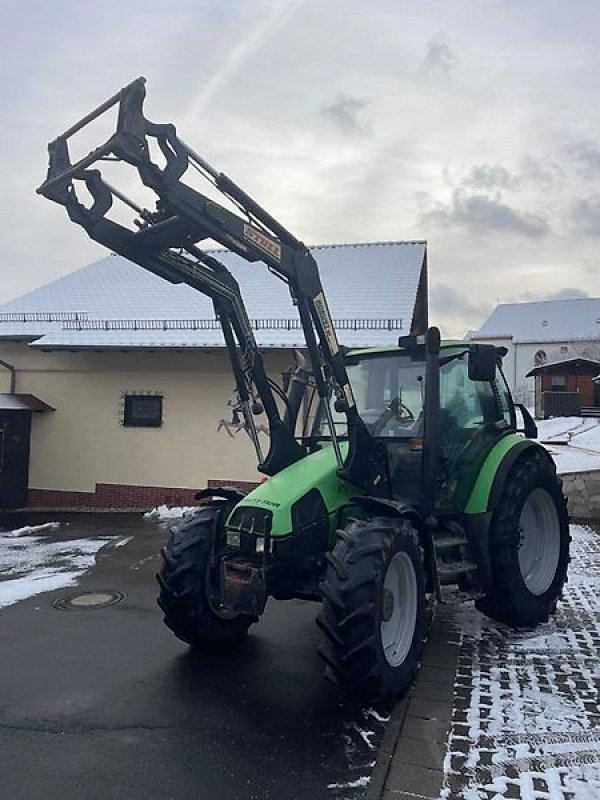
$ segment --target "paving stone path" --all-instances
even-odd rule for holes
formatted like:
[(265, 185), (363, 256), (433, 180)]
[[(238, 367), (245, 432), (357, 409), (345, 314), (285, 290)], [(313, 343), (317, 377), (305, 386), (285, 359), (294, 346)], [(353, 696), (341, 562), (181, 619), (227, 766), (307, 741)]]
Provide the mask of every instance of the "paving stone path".
[(518, 633), (486, 619), (470, 605), (453, 608), (452, 620), (461, 637), (451, 726), (444, 766), (442, 797), (469, 800), (499, 800), (513, 798), (528, 800), (596, 800), (600, 795), (600, 535), (589, 527), (572, 525), (572, 557), (568, 582), (556, 614), (550, 622), (532, 631)]

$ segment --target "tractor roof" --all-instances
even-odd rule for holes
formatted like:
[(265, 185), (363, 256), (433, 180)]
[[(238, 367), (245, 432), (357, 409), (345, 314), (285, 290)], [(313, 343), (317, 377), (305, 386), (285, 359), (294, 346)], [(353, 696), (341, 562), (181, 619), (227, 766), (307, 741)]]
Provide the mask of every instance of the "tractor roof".
[[(362, 349), (352, 350), (347, 353), (348, 356), (356, 356), (382, 354), (396, 354), (404, 351), (404, 348), (397, 346), (389, 347), (365, 348)], [(469, 347), (470, 343), (462, 340), (448, 339), (450, 340), (442, 340), (439, 347), (443, 348), (462, 347), (460, 346)]]

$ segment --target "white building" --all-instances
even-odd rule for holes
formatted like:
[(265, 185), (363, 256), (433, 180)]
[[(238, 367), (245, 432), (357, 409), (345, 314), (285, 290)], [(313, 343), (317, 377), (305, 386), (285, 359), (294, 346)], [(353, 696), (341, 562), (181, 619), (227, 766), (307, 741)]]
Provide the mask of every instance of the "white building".
[[(246, 433), (233, 423), (229, 402), (234, 385), (221, 330), (209, 298), (183, 284), (173, 285), (118, 256), (110, 256), (0, 307), (0, 507), (150, 507), (160, 503), (179, 504), (193, 502), (194, 492), (211, 481), (244, 484), (258, 481), (254, 452)], [(426, 287), (426, 246), (424, 241), (313, 247), (340, 342), (350, 347), (393, 345), (410, 331), (419, 285)], [(263, 264), (250, 264), (232, 253), (216, 253), (238, 281), (269, 373), (277, 382), (292, 360), (292, 349), (304, 347), (303, 333), (286, 285), (268, 272)]]
[(479, 329), (470, 333), (474, 341), (507, 347), (508, 352), (504, 360), (504, 371), (516, 401), (533, 408), (534, 400), (535, 379), (524, 377), (532, 368), (547, 362), (559, 361), (578, 356), (593, 359), (600, 359), (600, 298), (579, 298), (573, 299), (499, 305)]

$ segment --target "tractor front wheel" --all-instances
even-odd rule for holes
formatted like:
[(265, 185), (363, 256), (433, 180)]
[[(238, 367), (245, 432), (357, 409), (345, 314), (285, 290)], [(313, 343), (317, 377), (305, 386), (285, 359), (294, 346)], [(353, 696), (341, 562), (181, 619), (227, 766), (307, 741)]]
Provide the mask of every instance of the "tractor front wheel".
[(336, 545), (328, 557), (328, 567), (321, 589), (323, 597), (322, 608), (316, 621), (323, 633), (320, 652), (326, 663), (326, 675), (342, 690), (363, 702), (390, 701), (407, 689), (415, 675), (427, 631), (428, 618), (422, 552), (416, 530), (409, 520), (378, 517), (368, 520), (355, 520), (338, 533)]
[(161, 552), (163, 561), (161, 571), (156, 575), (161, 590), (157, 601), (164, 614), (164, 622), (180, 639), (194, 647), (211, 649), (232, 645), (245, 637), (250, 625), (259, 618), (253, 616), (236, 614), (219, 610), (219, 599), (217, 567), (213, 565), (213, 550), (215, 537), (222, 513), (222, 506), (207, 504), (196, 511), (194, 515), (179, 525), (172, 528), (170, 540)]
[(476, 601), (477, 608), (488, 616), (516, 627), (532, 627), (547, 620), (555, 608), (566, 578), (570, 542), (567, 507), (560, 480), (557, 476), (553, 462), (543, 452), (537, 451), (519, 461), (508, 476), (499, 504), (494, 513), (490, 530), (489, 548), (492, 577), (492, 590), (488, 595)]

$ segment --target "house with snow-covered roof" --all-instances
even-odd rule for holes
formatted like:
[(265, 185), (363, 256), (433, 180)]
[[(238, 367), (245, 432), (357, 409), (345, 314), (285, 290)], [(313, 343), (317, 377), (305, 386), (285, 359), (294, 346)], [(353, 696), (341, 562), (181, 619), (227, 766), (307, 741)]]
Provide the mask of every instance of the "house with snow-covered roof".
[[(506, 304), (502, 304), (497, 307), (479, 329), (470, 333), (470, 337), (473, 341), (507, 347), (507, 354), (504, 360), (504, 372), (516, 400), (533, 409), (535, 400), (535, 375), (527, 377), (534, 368), (549, 362), (561, 362), (579, 357), (594, 360), (600, 360), (600, 298), (577, 298), (572, 299)], [(566, 378), (556, 375), (555, 388)]]
[[(160, 504), (190, 504), (196, 491), (209, 483), (252, 484), (258, 480), (254, 451), (243, 429), (236, 425), (231, 403), (234, 384), (220, 326), (209, 298), (183, 284), (174, 285), (113, 254), (0, 307), (0, 431), (4, 444), (0, 474), (0, 508), (23, 506), (36, 507), (145, 508)], [(424, 242), (382, 243), (312, 247), (340, 341), (349, 348), (391, 345), (410, 331), (419, 288), (426, 279), (426, 246)], [(263, 264), (250, 264), (233, 253), (222, 251), (218, 256), (238, 282), (269, 373), (279, 384), (295, 350), (304, 347), (303, 333), (286, 285), (270, 274)]]

